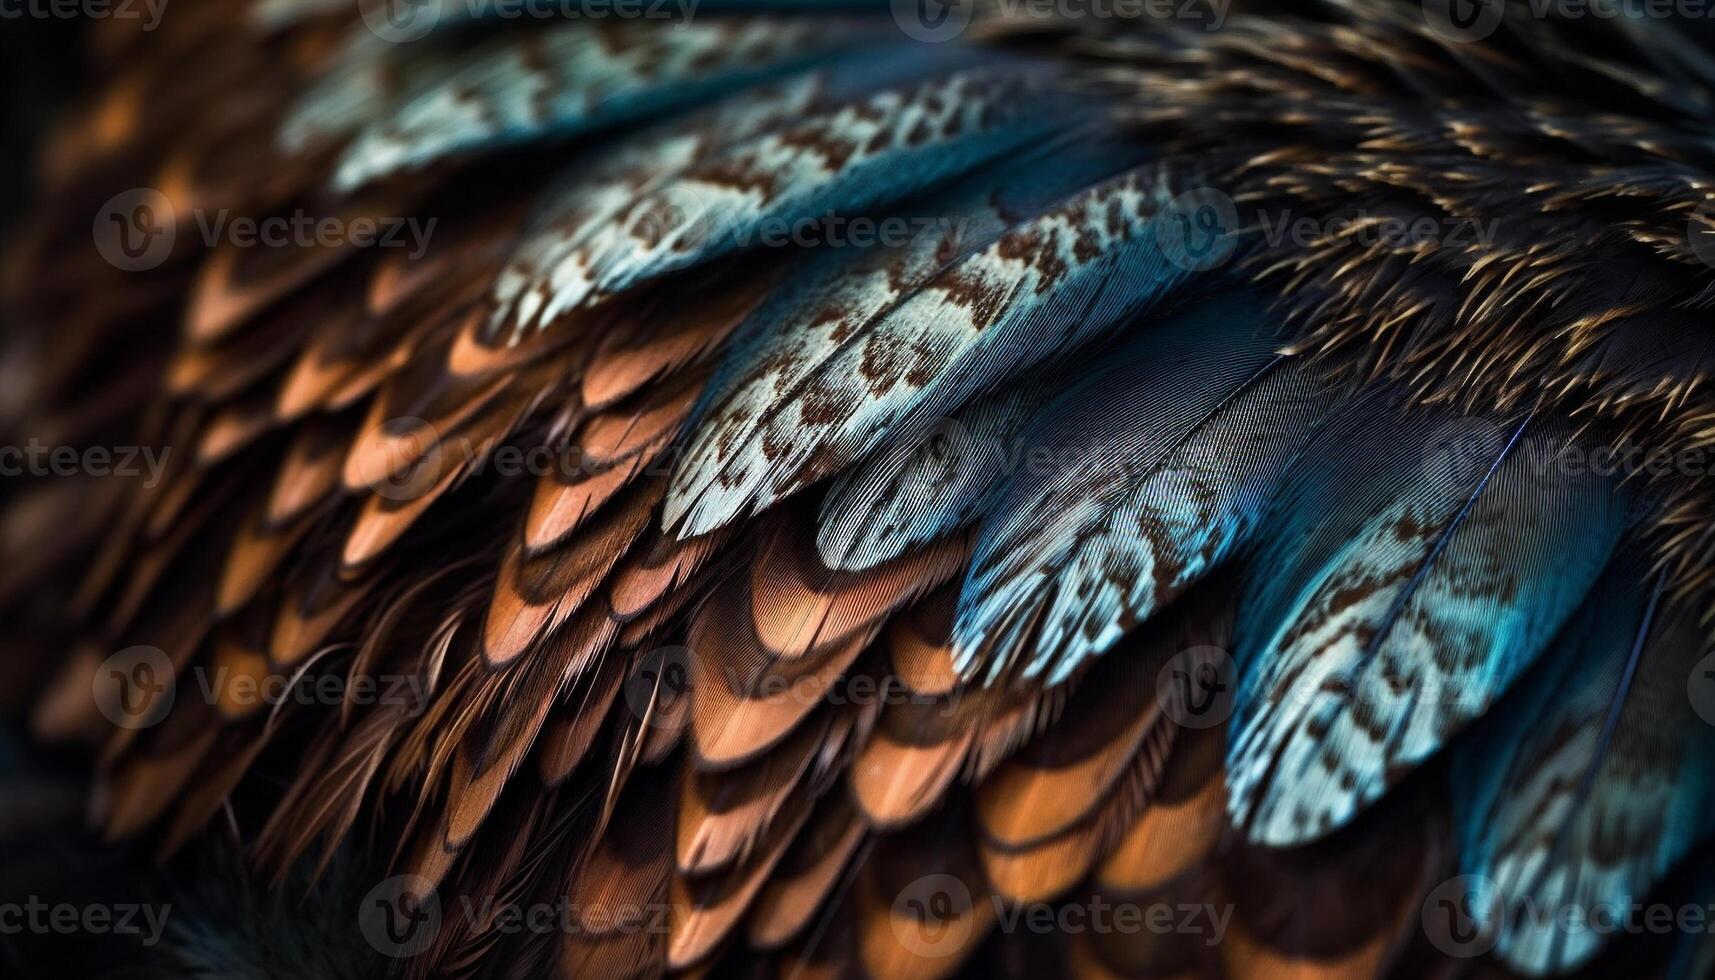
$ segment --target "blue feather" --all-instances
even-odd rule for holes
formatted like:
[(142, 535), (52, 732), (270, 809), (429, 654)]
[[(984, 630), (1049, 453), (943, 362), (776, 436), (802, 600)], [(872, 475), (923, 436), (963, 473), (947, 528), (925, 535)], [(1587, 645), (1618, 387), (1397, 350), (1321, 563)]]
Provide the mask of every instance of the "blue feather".
[(1019, 71), (1017, 65), (966, 70), (906, 86), (891, 87), (849, 103), (836, 105), (722, 151), (639, 199), (621, 219), (601, 229), (586, 248), (588, 278), (582, 294), (562, 297), (571, 306), (628, 290), (652, 279), (760, 242), (763, 235), (792, 230), (830, 215), (856, 215), (904, 199), (1071, 126), (1083, 113), (1066, 113), (1046, 74)]
[(864, 288), (879, 301), (855, 310), (832, 306), (789, 309), (778, 346), (799, 351), (758, 357), (749, 349), (730, 375), (695, 432), (668, 495), (665, 524), (683, 536), (705, 533), (850, 466), (889, 439), (922, 440), (946, 416), (974, 397), (1105, 334), (1139, 311), (1172, 295), (1191, 275), (1164, 257), (1153, 230), (1161, 193), (1154, 179), (1136, 170), (1083, 190), (1046, 211), (1018, 221), (985, 247), (968, 248), (988, 235), (967, 234), (959, 245), (931, 249), (932, 262), (905, 265), (907, 276), (893, 275), (885, 258)]
[(890, 440), (860, 464), (835, 479), (822, 503), (818, 520), (818, 548), (825, 564), (834, 569), (857, 570), (872, 568), (949, 533), (975, 519), (993, 489), (1010, 469), (1017, 465), (1023, 431), (1056, 390), (1048, 380), (1030, 379), (990, 396), (977, 399), (949, 417), (928, 440)]
[(1690, 617), (1663, 598), (1661, 577), (1650, 576), (1643, 556), (1628, 552), (1615, 560), (1539, 665), (1495, 714), (1461, 743), (1454, 757), (1455, 808), (1461, 831), (1462, 871), (1492, 881), (1499, 956), (1513, 968), (1535, 975), (1568, 972), (1590, 960), (1607, 937), (1600, 924), (1577, 920), (1578, 911), (1630, 907), (1700, 840), (1715, 831), (1715, 772), (1707, 763), (1715, 747), (1715, 728), (1697, 717), (1686, 693), (1704, 646)]
[(576, 160), (544, 198), (528, 232), (494, 283), (488, 336), (516, 343), (551, 323), (593, 295), (599, 253), (612, 244), (625, 222), (652, 213), (667, 223), (691, 216), (658, 212), (652, 198), (732, 148), (889, 85), (971, 62), (971, 55), (954, 52), (930, 58), (912, 46), (894, 45), (866, 49), (830, 58), (815, 69), (788, 76), (775, 83), (748, 88), (696, 112), (620, 138), (593, 156)]
[(359, 91), (359, 105), (368, 106), (364, 121), (336, 164), (334, 185), (347, 192), (403, 169), (418, 168), (454, 154), (550, 136), (569, 137), (699, 103), (813, 64), (840, 51), (885, 38), (873, 23), (762, 17), (698, 21), (667, 32), (643, 22), (614, 23), (594, 29), (578, 21), (557, 23), (523, 35), (504, 35), (468, 51), (445, 54), (413, 73), (422, 82), (396, 98)]
[(1622, 533), (1623, 513), (1617, 486), (1600, 477), (1565, 473), (1541, 450), (1563, 443), (1556, 426), (1517, 419), (1504, 426), (1427, 410), (1394, 408), (1378, 395), (1339, 413), (1296, 463), (1268, 520), (1269, 532), (1242, 598), (1236, 640), (1240, 676), (1228, 759), (1229, 811), (1254, 841), (1282, 846), (1304, 843), (1339, 827), (1493, 704), (1536, 657), (1587, 592)]
[[(667, 500), (665, 524), (686, 534), (699, 534), (764, 506), (818, 477), (798, 460), (782, 456), (806, 448), (791, 429), (821, 416), (822, 406), (839, 401), (849, 410), (888, 396), (877, 379), (891, 375), (902, 355), (922, 350), (935, 323), (896, 316), (899, 306), (996, 244), (1022, 216), (1039, 215), (1066, 195), (1138, 163), (1138, 150), (1110, 140), (1085, 138), (1052, 142), (964, 179), (953, 194), (937, 196), (931, 206), (939, 234), (915, 234), (905, 244), (819, 251), (742, 325), (693, 415), (694, 432)], [(831, 413), (819, 423), (825, 427), (837, 417)], [(915, 383), (915, 373), (894, 382)]]
[[(1274, 352), (1275, 322), (1260, 297), (1239, 289), (1193, 306), (1157, 324), (1140, 325), (1138, 338), (1066, 391), (1042, 414), (1025, 441), (1043, 462), (1013, 474), (996, 505), (987, 510), (960, 601), (954, 632), (957, 665), (968, 673), (984, 658), (995, 673), (1016, 659), (1023, 675), (1059, 682), (1220, 562), (1251, 533), (1275, 481), (1331, 400), (1297, 363)], [(1031, 622), (1024, 650), (995, 646), (1013, 635), (1008, 624)]]

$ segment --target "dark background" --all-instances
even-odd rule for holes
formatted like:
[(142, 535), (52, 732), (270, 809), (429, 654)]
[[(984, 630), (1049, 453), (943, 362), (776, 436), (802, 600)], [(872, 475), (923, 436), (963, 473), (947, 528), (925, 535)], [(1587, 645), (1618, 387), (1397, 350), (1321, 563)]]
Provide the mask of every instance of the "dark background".
[(84, 76), (81, 41), (86, 23), (80, 19), (23, 17), (16, 19), (0, 19), (0, 229), (9, 228), (20, 212), (28, 207), (33, 192), (37, 141), (56, 110), (80, 93)]

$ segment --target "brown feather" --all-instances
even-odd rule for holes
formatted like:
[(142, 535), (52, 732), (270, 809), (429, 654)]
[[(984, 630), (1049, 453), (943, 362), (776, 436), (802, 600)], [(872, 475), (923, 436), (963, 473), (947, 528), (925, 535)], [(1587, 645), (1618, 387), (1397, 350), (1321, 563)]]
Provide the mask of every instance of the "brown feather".
[(544, 633), (554, 628), (587, 602), (630, 546), (642, 533), (665, 490), (665, 479), (654, 478), (637, 485), (612, 507), (602, 510), (596, 521), (575, 540), (545, 555), (528, 557), (520, 546), (507, 554), (485, 622), (483, 650), (490, 665), (506, 665), (524, 653)]
[(865, 838), (866, 829), (841, 794), (834, 793), (819, 803), (815, 814), (779, 863), (756, 901), (748, 922), (747, 939), (752, 948), (775, 951), (799, 936), (817, 916), (827, 913), (826, 905)]

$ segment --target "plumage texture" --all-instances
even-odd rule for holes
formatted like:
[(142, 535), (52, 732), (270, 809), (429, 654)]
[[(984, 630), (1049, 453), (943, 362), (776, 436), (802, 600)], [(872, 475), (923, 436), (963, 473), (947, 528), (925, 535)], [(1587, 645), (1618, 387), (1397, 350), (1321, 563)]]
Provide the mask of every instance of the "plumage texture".
[(546, 134), (573, 136), (698, 101), (813, 61), (818, 54), (852, 41), (852, 28), (836, 19), (824, 21), (759, 19), (710, 25), (688, 24), (671, 35), (635, 22), (594, 29), (579, 23), (556, 24), (518, 39), (509, 38), (487, 50), (464, 51), (443, 71), (425, 71), (426, 86), (394, 97), (376, 118), (365, 122), (342, 152), (333, 176), (338, 188), (351, 190), (407, 167), (416, 167), (473, 148), (523, 140)]
[[(964, 664), (990, 644), (1018, 648), (1024, 675), (1058, 683), (1204, 574), (1247, 537), (1276, 480), (1331, 400), (1271, 349), (1276, 332), (1255, 296), (1211, 297), (1148, 329), (1107, 363), (1095, 365), (1044, 409), (1024, 437), (1024, 450), (1051, 450), (1055, 455), (1024, 460), (984, 516), (954, 631)], [(1197, 392), (1182, 391), (1173, 382), (1187, 376), (1201, 379)]]
[[(38, 737), (89, 745), (100, 834), (144, 841), (173, 874), (232, 837), (258, 890), (309, 875), (360, 895), (387, 875), (408, 874), (449, 914), (395, 972), (408, 977), (703, 974), (1357, 976), (1442, 972), (1691, 975), (1710, 959), (1707, 936), (1593, 935), (1510, 914), (1487, 920), (1495, 950), (1472, 964), (1427, 924), (1445, 882), (1478, 875), (1511, 905), (1696, 900), (1707, 893), (1710, 707), (1695, 683), (1709, 649), (1715, 511), (1687, 466), (1592, 468), (1628, 440), (1678, 461), (1712, 446), (1702, 206), (1715, 172), (1715, 63), (1690, 29), (1504, 10), (1491, 38), (1452, 41), (1403, 1), (1245, 6), (1208, 31), (1172, 19), (1010, 18), (999, 4), (946, 44), (913, 40), (895, 4), (713, 1), (686, 24), (495, 17), (467, 4), (411, 4), (403, 42), (377, 35), (377, 5), (179, 0), (157, 33), (106, 28), (94, 92), (46, 145), (37, 211), (7, 245), (0, 299), (15, 330), (0, 425), (7, 444), (168, 447), (146, 474), (18, 480), (0, 499), (0, 598), (20, 649), (14, 692)], [(416, 218), (421, 251), (314, 241), (274, 248), (192, 241), (205, 217)], [(91, 209), (139, 185), (159, 192), (178, 241), (157, 267), (128, 271), (90, 247)], [(1094, 910), (1100, 902), (1208, 910), (1204, 930), (1038, 930), (1017, 916)], [(155, 647), (177, 697), (156, 725), (126, 726), (118, 650)], [(237, 973), (275, 944), (193, 932), (181, 961)], [(566, 906), (559, 928), (516, 932), (485, 902)], [(369, 943), (315, 970), (363, 975)]]
[(1303, 843), (1347, 822), (1410, 766), (1420, 763), (1502, 695), (1533, 661), (1595, 580), (1621, 533), (1625, 513), (1616, 487), (1596, 476), (1567, 476), (1532, 453), (1563, 435), (1534, 429), (1532, 416), (1497, 424), (1429, 413), (1403, 425), (1381, 396), (1346, 409), (1317, 434), (1286, 480), (1241, 607), (1236, 649), (1243, 676), (1235, 700), (1234, 736), (1228, 760), (1234, 819), (1254, 839), (1278, 845)]
[(1499, 948), (1504, 959), (1533, 974), (1556, 973), (1586, 960), (1599, 944), (1594, 921), (1544, 921), (1541, 911), (1571, 906), (1583, 910), (1624, 906), (1641, 899), (1711, 827), (1709, 768), (1694, 759), (1710, 747), (1712, 731), (1680, 689), (1685, 677), (1696, 683), (1697, 632), (1684, 610), (1666, 608), (1659, 579), (1651, 583), (1635, 555), (1619, 556), (1555, 643), (1554, 659), (1479, 736), (1462, 746), (1456, 760), (1466, 871), (1494, 881), (1492, 919), (1510, 918)]

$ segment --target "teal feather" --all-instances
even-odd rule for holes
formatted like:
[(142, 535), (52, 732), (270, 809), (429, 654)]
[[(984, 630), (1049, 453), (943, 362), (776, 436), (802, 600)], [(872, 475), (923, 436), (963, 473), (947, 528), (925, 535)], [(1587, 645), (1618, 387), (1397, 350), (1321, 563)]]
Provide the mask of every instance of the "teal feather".
[[(1022, 677), (1061, 681), (1226, 558), (1253, 530), (1274, 483), (1331, 400), (1298, 364), (1275, 353), (1277, 326), (1260, 298), (1241, 289), (1198, 302), (1158, 323), (1138, 324), (1136, 339), (1119, 353), (1087, 367), (1082, 378), (1046, 409), (1025, 440), (1031, 449), (1044, 448), (1050, 465), (1029, 467), (1011, 476), (997, 503), (987, 510), (960, 601), (954, 632), (957, 665), (968, 672), (985, 660), (994, 672), (1008, 664), (989, 653), (1000, 648), (1018, 663)], [(1009, 623), (1033, 623), (1021, 649), (996, 646), (993, 641), (1010, 636)]]
[[(1105, 335), (1144, 309), (1173, 295), (1192, 275), (1164, 257), (1153, 230), (1161, 193), (1154, 179), (1137, 170), (1077, 192), (1035, 217), (1017, 219), (997, 238), (972, 250), (986, 235), (967, 234), (961, 246), (933, 245), (928, 263), (894, 263), (912, 271), (903, 277), (888, 272), (886, 260), (875, 268), (884, 301), (867, 307), (787, 307), (781, 326), (804, 353), (793, 357), (757, 357), (741, 346), (736, 363), (761, 365), (747, 377), (727, 378), (695, 431), (669, 491), (664, 522), (682, 536), (706, 533), (850, 466), (889, 440), (922, 441), (942, 419), (973, 398)], [(994, 212), (984, 193), (982, 211)]]
[(564, 138), (686, 107), (812, 64), (830, 55), (881, 36), (875, 28), (855, 21), (759, 18), (703, 19), (666, 32), (640, 21), (614, 23), (594, 30), (576, 21), (556, 23), (522, 36), (502, 36), (422, 72), (423, 84), (390, 100), (360, 127), (334, 169), (334, 186), (346, 192), (405, 169), (417, 168), (458, 153), (550, 136)]
[(1582, 967), (1608, 938), (1603, 925), (1579, 918), (1595, 909), (1623, 910), (1644, 899), (1654, 884), (1699, 841), (1715, 831), (1715, 728), (1697, 716), (1687, 690), (1700, 682), (1693, 672), (1704, 646), (1693, 618), (1663, 596), (1660, 576), (1650, 578), (1643, 556), (1629, 552), (1616, 559), (1539, 664), (1494, 715), (1460, 745), (1454, 757), (1455, 806), (1462, 833), (1462, 871), (1492, 881), (1498, 955), (1512, 967), (1532, 975), (1558, 974)]
[(1496, 702), (1535, 659), (1588, 591), (1622, 533), (1623, 514), (1618, 487), (1601, 477), (1563, 473), (1544, 452), (1565, 438), (1554, 424), (1515, 419), (1502, 426), (1434, 411), (1396, 408), (1373, 396), (1346, 410), (1320, 433), (1287, 478), (1241, 602), (1235, 652), (1240, 674), (1228, 754), (1229, 811), (1254, 842), (1283, 846), (1304, 843), (1339, 828)]
[(620, 219), (604, 227), (586, 246), (587, 280), (559, 301), (571, 307), (630, 289), (658, 277), (805, 227), (830, 215), (849, 217), (897, 202), (1071, 127), (1084, 113), (1066, 113), (1047, 76), (1010, 67), (972, 69), (883, 90), (852, 102), (834, 105), (710, 156), (641, 198)]
[(974, 521), (1003, 477), (1023, 463), (1023, 431), (1055, 391), (1051, 381), (1032, 379), (970, 403), (951, 415), (928, 439), (889, 441), (858, 465), (835, 479), (821, 505), (817, 526), (817, 548), (828, 567), (850, 571), (872, 568)]

